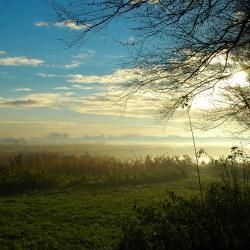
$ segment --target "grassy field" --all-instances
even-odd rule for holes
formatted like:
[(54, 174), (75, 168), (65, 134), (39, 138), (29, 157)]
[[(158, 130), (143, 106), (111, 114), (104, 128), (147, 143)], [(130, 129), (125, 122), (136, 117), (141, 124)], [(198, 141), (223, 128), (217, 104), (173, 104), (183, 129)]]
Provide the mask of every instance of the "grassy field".
[[(7, 151), (0, 153), (0, 250), (11, 249), (113, 249), (121, 237), (121, 224), (122, 218), (132, 215), (134, 206), (148, 206), (154, 201), (161, 201), (168, 196), (169, 191), (173, 191), (179, 195), (186, 196), (193, 194), (199, 195), (195, 168), (193, 160), (187, 156), (183, 158), (166, 156), (158, 157), (148, 157), (137, 159), (123, 160), (109, 156), (97, 156), (86, 154), (67, 154), (63, 152), (31, 152)], [(218, 180), (218, 174), (223, 167), (224, 161), (201, 165), (202, 181), (204, 185), (212, 180)], [(236, 174), (240, 177), (242, 170), (242, 166), (238, 166), (240, 171)]]
[(96, 186), (88, 187), (84, 186), (59, 189), (57, 188), (45, 191), (36, 191), (26, 194), (4, 197), (0, 197), (0, 249), (102, 249), (112, 249), (120, 237), (120, 233), (119, 221), (122, 216), (126, 216), (132, 213), (132, 208), (135, 204), (140, 205), (150, 204), (153, 200), (161, 200), (167, 197), (167, 190), (173, 190), (181, 194), (189, 192), (187, 182), (180, 180), (177, 182), (162, 182), (161, 184), (139, 185), (129, 185), (121, 187), (107, 186)]

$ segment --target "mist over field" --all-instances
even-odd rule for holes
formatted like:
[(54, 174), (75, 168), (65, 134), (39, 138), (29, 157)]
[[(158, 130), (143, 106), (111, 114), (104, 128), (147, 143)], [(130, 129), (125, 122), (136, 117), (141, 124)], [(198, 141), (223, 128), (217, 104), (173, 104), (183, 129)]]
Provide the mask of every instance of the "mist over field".
[[(0, 148), (2, 152), (34, 152), (38, 151), (55, 152), (62, 152), (68, 154), (80, 154), (103, 155), (107, 155), (122, 159), (129, 158), (143, 158), (148, 155), (152, 157), (161, 156), (176, 156), (181, 157), (184, 155), (188, 155), (194, 158), (194, 149), (191, 137), (173, 136), (142, 136), (136, 135), (106, 136), (92, 136), (72, 137), (65, 133), (59, 133), (53, 132), (43, 137), (31, 138), (16, 138), (12, 137), (8, 138), (0, 138)], [(205, 161), (208, 161), (210, 157), (216, 159), (220, 157), (227, 157), (231, 151), (231, 147), (237, 146), (240, 147), (244, 147), (245, 153), (250, 152), (249, 143), (249, 138), (225, 137), (195, 137), (197, 148), (203, 148), (207, 154), (202, 156)]]
[[(152, 156), (152, 157), (165, 155), (166, 156), (180, 156), (187, 155), (194, 156), (193, 147), (191, 144), (178, 145), (165, 143), (165, 145), (159, 144), (142, 144), (144, 143), (139, 144), (133, 143), (134, 144), (120, 143), (115, 144), (111, 143), (83, 143), (79, 144), (73, 143), (60, 143), (56, 142), (52, 143), (44, 142), (43, 143), (37, 144), (30, 143), (20, 144), (10, 143), (12, 144), (0, 144), (0, 148), (1, 152), (39, 152), (43, 151), (48, 152), (62, 152), (68, 154), (80, 154), (103, 155), (107, 155), (122, 159), (131, 158), (143, 158), (148, 155)], [(206, 145), (202, 144), (201, 147), (205, 149), (208, 156), (215, 158), (222, 157), (226, 157), (230, 152), (230, 146), (220, 146)]]

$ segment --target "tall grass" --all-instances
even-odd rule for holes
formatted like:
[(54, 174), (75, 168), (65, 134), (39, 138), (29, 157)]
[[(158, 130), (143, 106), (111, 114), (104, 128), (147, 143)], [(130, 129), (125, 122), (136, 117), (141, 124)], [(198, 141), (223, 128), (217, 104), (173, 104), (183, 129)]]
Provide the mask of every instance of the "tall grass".
[(190, 157), (181, 158), (177, 157), (169, 157), (165, 156), (152, 158), (148, 156), (144, 158), (140, 158), (128, 160), (121, 160), (113, 157), (105, 156), (93, 156), (86, 154), (82, 155), (76, 154), (66, 154), (57, 152), (44, 152), (34, 153), (31, 152), (27, 153), (4, 153), (0, 154), (0, 189), (2, 193), (14, 190), (40, 188), (55, 186), (64, 186), (76, 184), (96, 184), (100, 183), (113, 184), (138, 183), (156, 182), (168, 180), (171, 181), (181, 178), (194, 170), (194, 164)]

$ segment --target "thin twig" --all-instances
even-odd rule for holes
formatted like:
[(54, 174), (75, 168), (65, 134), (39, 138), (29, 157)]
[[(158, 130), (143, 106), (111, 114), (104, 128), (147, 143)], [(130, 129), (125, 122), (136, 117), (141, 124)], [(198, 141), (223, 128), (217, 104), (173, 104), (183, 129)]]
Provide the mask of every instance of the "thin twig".
[(195, 153), (196, 167), (198, 177), (199, 185), (200, 192), (201, 196), (202, 206), (203, 207), (204, 200), (203, 199), (203, 194), (202, 190), (201, 181), (199, 167), (199, 163), (198, 159), (196, 146), (195, 139), (194, 135), (193, 128), (190, 115), (190, 107), (188, 107), (187, 110), (189, 121), (190, 128), (192, 136), (194, 151)]

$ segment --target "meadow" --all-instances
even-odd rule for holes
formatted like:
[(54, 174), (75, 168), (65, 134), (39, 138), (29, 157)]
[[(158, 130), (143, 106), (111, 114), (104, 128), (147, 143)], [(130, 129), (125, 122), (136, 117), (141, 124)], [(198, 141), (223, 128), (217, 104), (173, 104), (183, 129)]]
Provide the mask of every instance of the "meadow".
[[(2, 146), (0, 156), (0, 249), (113, 249), (119, 245), (120, 249), (134, 249), (130, 247), (124, 247), (124, 232), (129, 228), (127, 224), (128, 218), (134, 218), (135, 208), (140, 207), (150, 207), (152, 203), (159, 203), (174, 193), (182, 197), (199, 197), (199, 188), (194, 160), (188, 156), (172, 156), (168, 155), (156, 156), (149, 155), (133, 157), (118, 157), (114, 154), (98, 153), (88, 152), (84, 150), (74, 150), (79, 146), (74, 146), (71, 151), (60, 150), (57, 146), (49, 146), (46, 151), (43, 146)], [(222, 182), (226, 180), (227, 184), (232, 185), (237, 181), (245, 191), (249, 185), (248, 181), (249, 169), (249, 162), (236, 162), (229, 157), (216, 160), (211, 159), (208, 163), (200, 161), (200, 169), (203, 189), (206, 190), (211, 182)], [(116, 147), (116, 152), (123, 149)], [(126, 238), (125, 242), (130, 242)], [(132, 239), (137, 241), (141, 239)]]

